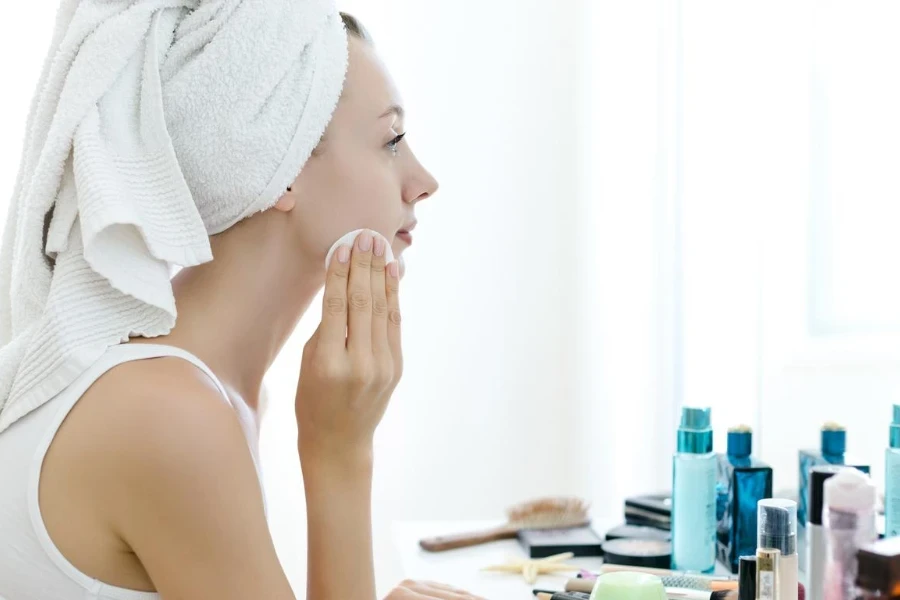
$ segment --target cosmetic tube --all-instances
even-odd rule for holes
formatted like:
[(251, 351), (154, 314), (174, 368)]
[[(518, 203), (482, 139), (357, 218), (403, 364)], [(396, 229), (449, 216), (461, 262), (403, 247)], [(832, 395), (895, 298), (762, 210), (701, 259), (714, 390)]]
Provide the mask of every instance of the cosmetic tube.
[(807, 599), (812, 600), (824, 600), (824, 584), (826, 569), (828, 562), (828, 545), (827, 538), (823, 524), (824, 504), (824, 484), (830, 478), (847, 467), (833, 465), (826, 465), (813, 468), (810, 473), (809, 482), (809, 497), (808, 501), (809, 517), (807, 528), (807, 549), (805, 570), (807, 583)]
[(757, 552), (756, 600), (780, 600), (779, 564), (780, 553), (777, 549), (761, 548)]
[(797, 552), (797, 503), (789, 499), (771, 499), (761, 500), (758, 505), (758, 549), (776, 549), (780, 552), (777, 563), (778, 595), (779, 600), (798, 600), (798, 584), (799, 558)]
[(739, 596), (738, 600), (756, 600), (757, 559), (755, 555), (753, 556), (741, 556), (739, 560)]
[(875, 515), (876, 489), (868, 476), (852, 468), (842, 470), (824, 482), (825, 513), (823, 520), (828, 542), (828, 563), (826, 570), (824, 600), (856, 600), (857, 554), (859, 548), (870, 544), (876, 540)]

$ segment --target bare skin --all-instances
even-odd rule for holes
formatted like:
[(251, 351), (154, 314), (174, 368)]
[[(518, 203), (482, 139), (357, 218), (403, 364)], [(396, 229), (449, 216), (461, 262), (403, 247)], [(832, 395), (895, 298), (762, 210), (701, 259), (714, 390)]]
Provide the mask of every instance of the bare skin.
[[(263, 376), (317, 293), (325, 285), (322, 323), (305, 348), (295, 402), (299, 436), (297, 447), (306, 486), (309, 537), (307, 597), (319, 600), (374, 599), (375, 589), (371, 542), (372, 438), (402, 371), (398, 268), (384, 263), (385, 247), (364, 234), (324, 271), (324, 256), (332, 241), (347, 231), (365, 226), (387, 237), (396, 256), (405, 250), (416, 204), (436, 192), (437, 184), (398, 137), (404, 130), (399, 98), (388, 74), (369, 46), (351, 37), (350, 64), (344, 92), (320, 149), (273, 209), (252, 217), (212, 239), (214, 262), (182, 271), (174, 282), (179, 323), (170, 335), (152, 340), (133, 340), (182, 347), (204, 361), (225, 384), (231, 401), (257, 409)], [(54, 543), (79, 570), (110, 585), (159, 593), (167, 600), (270, 598), (284, 600), (295, 598), (277, 558), (264, 514), (261, 490), (245, 436), (233, 412), (204, 373), (179, 358), (162, 358), (122, 364), (101, 377), (82, 397), (60, 429), (43, 464), (40, 487), (40, 510)], [(457, 600), (474, 597), (441, 584), (404, 582), (387, 597), (391, 600)], [(335, 578), (332, 574), (351, 572), (354, 578)]]

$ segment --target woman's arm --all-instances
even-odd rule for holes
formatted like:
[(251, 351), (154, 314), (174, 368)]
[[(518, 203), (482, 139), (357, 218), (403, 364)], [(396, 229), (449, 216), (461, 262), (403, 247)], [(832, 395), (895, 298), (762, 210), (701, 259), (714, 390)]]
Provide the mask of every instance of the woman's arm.
[(368, 600), (375, 599), (375, 581), (372, 549), (371, 494), (372, 470), (372, 454), (368, 453), (340, 458), (317, 456), (314, 452), (301, 450), (304, 483), (306, 494), (308, 533), (308, 571), (307, 598)]
[(385, 265), (385, 241), (363, 234), (358, 237), (352, 249), (345, 247), (336, 252), (327, 275), (321, 324), (305, 348), (296, 402), (300, 454), (306, 492), (309, 545), (308, 550), (308, 598), (319, 600), (373, 600), (376, 594), (372, 550), (371, 500), (373, 436), (402, 371), (402, 357), (400, 348), (399, 273), (396, 263)]

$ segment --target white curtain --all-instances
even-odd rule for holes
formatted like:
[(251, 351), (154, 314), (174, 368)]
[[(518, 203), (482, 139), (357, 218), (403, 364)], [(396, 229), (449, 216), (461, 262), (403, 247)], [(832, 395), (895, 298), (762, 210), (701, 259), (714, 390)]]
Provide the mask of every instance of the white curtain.
[(684, 400), (713, 406), (717, 448), (723, 449), (726, 428), (744, 422), (758, 429), (756, 451), (775, 467), (776, 492), (795, 493), (798, 448), (818, 446), (818, 430), (826, 420), (838, 421), (847, 427), (849, 453), (872, 466), (876, 482), (881, 486), (890, 404), (897, 401), (900, 384), (897, 257), (898, 183), (896, 172), (899, 88), (896, 30), (900, 23), (898, 5), (887, 0), (859, 3), (824, 0), (742, 3), (695, 0), (682, 4), (683, 56), (682, 237), (683, 241)]

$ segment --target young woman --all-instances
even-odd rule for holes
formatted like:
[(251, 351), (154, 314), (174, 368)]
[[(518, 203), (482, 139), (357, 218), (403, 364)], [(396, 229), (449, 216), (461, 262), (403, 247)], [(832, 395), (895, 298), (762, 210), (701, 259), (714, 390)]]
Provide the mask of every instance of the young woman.
[[(417, 204), (435, 194), (437, 183), (416, 159), (405, 137), (404, 111), (396, 89), (365, 31), (352, 17), (341, 15), (348, 39), (348, 64), (339, 101), (315, 151), (272, 207), (240, 221), (209, 239), (214, 260), (182, 269), (171, 283), (179, 316), (170, 333), (152, 339), (137, 337), (108, 349), (66, 389), (0, 433), (0, 597), (10, 600), (149, 600), (153, 599), (284, 600), (295, 598), (277, 558), (267, 526), (256, 458), (257, 411), (263, 376), (311, 302), (325, 285), (322, 321), (305, 348), (296, 397), (298, 451), (306, 489), (308, 520), (308, 598), (319, 600), (373, 599), (375, 595), (370, 516), (373, 435), (402, 371), (398, 262), (386, 263), (386, 242), (397, 257), (410, 245)], [(474, 597), (441, 584), (405, 582), (388, 596), (392, 600), (459, 599)], [(352, 246), (340, 246), (326, 272), (325, 253), (342, 234), (363, 227), (381, 235), (361, 234)]]

